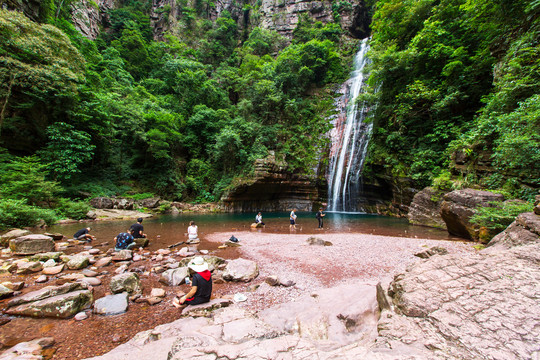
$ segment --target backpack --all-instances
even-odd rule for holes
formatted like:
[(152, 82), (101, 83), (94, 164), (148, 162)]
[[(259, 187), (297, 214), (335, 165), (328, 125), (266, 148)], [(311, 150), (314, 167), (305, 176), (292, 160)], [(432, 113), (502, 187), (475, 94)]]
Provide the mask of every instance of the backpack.
[(232, 235), (229, 240), (230, 241), (235, 243), (239, 241), (234, 235)]

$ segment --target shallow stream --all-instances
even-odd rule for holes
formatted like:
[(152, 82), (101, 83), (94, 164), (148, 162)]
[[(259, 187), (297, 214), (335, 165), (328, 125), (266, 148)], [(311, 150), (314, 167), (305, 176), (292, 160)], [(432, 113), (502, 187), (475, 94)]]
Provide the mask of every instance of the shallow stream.
[[(353, 213), (326, 213), (323, 230), (317, 230), (318, 223), (314, 213), (298, 212), (296, 229), (290, 228), (288, 211), (287, 212), (263, 213), (263, 222), (267, 225), (263, 229), (250, 229), (256, 214), (240, 213), (201, 214), (189, 213), (174, 215), (161, 215), (143, 220), (144, 230), (151, 241), (149, 249), (156, 250), (183, 241), (187, 240), (187, 228), (191, 220), (195, 221), (199, 230), (199, 236), (203, 242), (206, 235), (218, 232), (229, 233), (233, 235), (238, 232), (248, 230), (267, 233), (279, 233), (314, 234), (343, 232), (350, 233), (361, 233), (378, 235), (433, 239), (438, 240), (463, 240), (456, 237), (450, 236), (446, 231), (427, 227), (409, 225), (406, 219), (388, 217), (384, 216)], [(104, 241), (111, 242), (118, 233), (126, 231), (136, 220), (96, 221), (54, 225), (40, 232), (59, 232), (70, 238), (78, 230), (87, 226), (92, 227), (91, 234), (97, 237), (99, 243)]]

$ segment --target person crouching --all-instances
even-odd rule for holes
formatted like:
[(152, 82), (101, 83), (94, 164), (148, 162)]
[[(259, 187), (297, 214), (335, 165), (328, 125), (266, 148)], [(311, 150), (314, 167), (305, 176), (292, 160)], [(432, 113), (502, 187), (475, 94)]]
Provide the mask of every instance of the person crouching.
[(182, 305), (196, 305), (208, 302), (210, 301), (212, 290), (212, 282), (211, 273), (209, 270), (208, 263), (201, 257), (196, 257), (187, 265), (192, 275), (191, 280), (191, 287), (190, 291), (179, 299), (177, 297), (173, 301), (173, 305), (178, 308)]
[(134, 240), (134, 238), (128, 230), (127, 232), (123, 232), (119, 234), (114, 238), (115, 244), (115, 251), (118, 251), (127, 249), (131, 249), (137, 246), (137, 245)]

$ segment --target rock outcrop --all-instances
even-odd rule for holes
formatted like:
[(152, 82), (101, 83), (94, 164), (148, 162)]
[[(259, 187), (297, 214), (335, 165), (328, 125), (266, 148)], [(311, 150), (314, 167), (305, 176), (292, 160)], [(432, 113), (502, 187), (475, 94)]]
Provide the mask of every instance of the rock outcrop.
[(427, 187), (415, 195), (412, 202), (409, 207), (409, 211), (407, 215), (409, 222), (414, 225), (422, 225), (437, 228), (446, 229), (446, 224), (442, 218), (440, 213), (441, 211), (441, 205), (443, 201), (443, 194), (430, 187)]
[(538, 301), (540, 297), (540, 267), (540, 242), (537, 232), (534, 240), (529, 236), (522, 236), (525, 226), (533, 225), (534, 231), (538, 231), (538, 219), (532, 221), (531, 214), (522, 214), (517, 221), (494, 241), (494, 246), (474, 254), (465, 256), (457, 255), (433, 256), (426, 260), (417, 262), (408, 268), (405, 273), (396, 276), (389, 290), (397, 314), (385, 311), (379, 323), (379, 346), (421, 352), (430, 348), (432, 359), (530, 359), (538, 355), (538, 339), (540, 335), (540, 309)]
[(496, 194), (491, 192), (471, 189), (465, 189), (461, 190), (456, 190), (449, 193), (444, 196), (444, 200), (441, 205), (441, 216), (445, 223), (450, 234), (473, 240), (479, 240), (479, 235), (480, 227), (470, 222), (471, 217), (474, 215), (476, 206), (482, 206), (486, 207), (491, 206), (490, 202), (499, 202), (504, 200), (504, 196), (500, 194)]
[(275, 156), (272, 154), (264, 159), (258, 159), (255, 163), (255, 169), (253, 177), (240, 184), (238, 184), (232, 189), (222, 196), (221, 201), (223, 202), (225, 210), (229, 211), (246, 212), (269, 211), (286, 211), (295, 208), (301, 211), (311, 211), (315, 203), (319, 202), (321, 197), (315, 177), (304, 176), (291, 173), (287, 169), (287, 164), (283, 161), (276, 160)]
[(11, 251), (17, 255), (33, 255), (38, 253), (49, 252), (53, 252), (55, 249), (55, 245), (54, 241), (51, 237), (39, 234), (31, 234), (12, 239), (9, 242)]
[(342, 28), (348, 30), (351, 36), (358, 38), (365, 38), (369, 36), (369, 28), (370, 20), (367, 7), (363, 1), (356, 2), (348, 1), (343, 1), (336, 9), (333, 2), (329, 1), (279, 0), (263, 0), (259, 11), (262, 15), (261, 24), (263, 28), (271, 29), (288, 38), (292, 38), (292, 34), (303, 15), (312, 21), (319, 21), (324, 24), (335, 21), (335, 13), (339, 14), (338, 21)]
[(85, 286), (79, 283), (70, 283), (57, 287), (49, 286), (39, 290), (31, 292), (11, 300), (7, 304), (8, 308), (4, 311), (8, 314), (15, 315), (37, 317), (49, 317), (66, 318), (74, 315), (84, 309), (89, 308), (93, 301), (93, 296), (91, 291), (87, 290)]

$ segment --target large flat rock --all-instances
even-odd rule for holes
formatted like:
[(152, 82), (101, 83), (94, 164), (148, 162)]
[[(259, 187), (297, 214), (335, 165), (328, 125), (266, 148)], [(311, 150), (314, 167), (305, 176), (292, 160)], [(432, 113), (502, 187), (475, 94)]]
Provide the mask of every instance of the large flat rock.
[(393, 314), (383, 317), (379, 324), (381, 343), (392, 347), (403, 346), (431, 349), (437, 354), (457, 359), (530, 359), (538, 355), (538, 340), (540, 336), (540, 266), (540, 241), (512, 247), (495, 247), (467, 256), (457, 255), (433, 256), (426, 260), (417, 262), (405, 272), (396, 276), (390, 290), (396, 310), (400, 315)]
[(84, 309), (89, 308), (93, 301), (93, 296), (91, 290), (78, 290), (32, 302), (28, 302), (14, 307), (11, 307), (5, 311), (7, 314), (14, 315), (37, 317), (47, 317), (66, 318), (74, 315)]
[(54, 252), (55, 248), (55, 242), (51, 237), (40, 234), (31, 234), (12, 239), (9, 241), (9, 245), (12, 252), (16, 255), (33, 255), (39, 253)]

